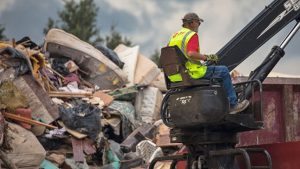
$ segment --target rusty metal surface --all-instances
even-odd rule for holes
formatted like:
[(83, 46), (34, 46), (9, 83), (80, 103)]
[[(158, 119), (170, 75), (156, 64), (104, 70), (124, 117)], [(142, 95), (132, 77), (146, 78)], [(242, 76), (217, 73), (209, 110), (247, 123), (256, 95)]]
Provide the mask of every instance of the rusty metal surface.
[[(272, 160), (272, 169), (298, 169), (300, 165), (299, 155), (300, 153), (300, 141), (295, 141), (297, 142), (290, 142), (278, 143), (268, 144), (256, 146), (257, 147), (263, 148), (267, 150), (271, 156)], [(265, 163), (263, 159), (258, 156), (252, 158), (252, 162), (258, 165), (261, 165)]]
[(281, 124), (283, 123), (282, 118), (282, 98), (282, 86), (276, 85), (273, 85), (269, 86), (264, 86), (263, 100), (264, 104), (263, 108), (264, 124), (264, 129), (260, 130), (253, 131), (240, 133), (239, 142), (239, 146), (244, 146), (260, 144), (265, 144), (269, 143), (280, 142), (284, 140), (283, 135), (284, 134), (282, 130), (283, 125)]
[(247, 146), (256, 145), (277, 143), (281, 142), (300, 141), (300, 125), (299, 121), (300, 105), (300, 78), (267, 78), (265, 83), (263, 85), (263, 103), (264, 129), (260, 130), (240, 133), (239, 142), (238, 146)]
[(299, 127), (299, 114), (300, 106), (299, 102), (300, 98), (299, 91), (299, 86), (285, 85), (284, 88), (285, 99), (284, 101), (285, 107), (283, 113), (284, 111), (285, 127), (285, 141), (295, 141), (299, 140), (300, 136)]

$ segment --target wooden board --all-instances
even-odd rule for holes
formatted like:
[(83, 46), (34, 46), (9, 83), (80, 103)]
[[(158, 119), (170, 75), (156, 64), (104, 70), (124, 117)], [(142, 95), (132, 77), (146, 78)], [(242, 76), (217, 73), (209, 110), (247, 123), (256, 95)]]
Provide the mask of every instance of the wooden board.
[(107, 106), (111, 104), (114, 99), (113, 97), (101, 91), (95, 91), (97, 92), (93, 93), (93, 97), (98, 97), (104, 102), (104, 106)]
[(70, 134), (78, 139), (82, 139), (86, 137), (87, 137), (87, 135), (80, 133), (74, 130), (72, 130), (65, 126), (63, 122), (62, 121), (58, 121), (58, 124), (66, 129), (67, 132), (70, 133)]

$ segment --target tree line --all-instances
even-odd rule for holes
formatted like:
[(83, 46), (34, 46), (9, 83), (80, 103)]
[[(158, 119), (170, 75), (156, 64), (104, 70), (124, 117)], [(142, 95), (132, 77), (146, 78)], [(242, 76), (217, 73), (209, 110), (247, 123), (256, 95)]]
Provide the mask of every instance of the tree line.
[[(59, 19), (55, 20), (49, 17), (46, 25), (43, 29), (43, 33), (46, 34), (50, 28), (58, 28), (63, 30), (76, 36), (80, 39), (93, 45), (106, 45), (107, 48), (114, 49), (118, 44), (122, 43), (128, 46), (133, 46), (134, 43), (127, 37), (123, 36), (120, 32), (117, 31), (115, 25), (111, 25), (110, 29), (110, 33), (104, 37), (100, 37), (100, 31), (96, 24), (97, 22), (97, 15), (99, 11), (99, 7), (95, 4), (94, 0), (80, 0), (79, 2), (74, 0), (64, 0), (64, 8), (60, 11), (58, 11), (58, 18)], [(158, 50), (154, 50), (154, 54), (152, 54), (150, 58), (156, 63), (158, 63), (159, 55)], [(4, 40), (8, 38), (4, 35), (5, 27), (0, 24), (0, 40)]]

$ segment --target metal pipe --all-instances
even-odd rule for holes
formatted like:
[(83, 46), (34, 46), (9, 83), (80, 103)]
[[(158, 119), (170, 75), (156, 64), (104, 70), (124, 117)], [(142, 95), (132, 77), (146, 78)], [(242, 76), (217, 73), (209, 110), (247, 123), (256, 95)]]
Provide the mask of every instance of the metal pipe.
[(233, 155), (242, 155), (240, 156), (244, 158), (244, 160), (246, 169), (251, 169), (251, 167), (250, 158), (247, 152), (245, 151), (247, 150), (241, 149), (225, 149), (227, 150), (222, 150), (210, 151), (209, 154), (210, 157), (220, 156)]
[(246, 148), (245, 150), (249, 153), (255, 153), (259, 154), (257, 153), (264, 155), (266, 159), (267, 165), (269, 166), (261, 166), (262, 169), (263, 167), (268, 169), (272, 169), (272, 161), (271, 156), (268, 152), (268, 151), (262, 148)]
[(299, 20), (292, 30), (280, 45), (280, 48), (283, 49), (284, 49), (293, 37), (297, 32), (299, 30), (300, 26), (300, 23)]

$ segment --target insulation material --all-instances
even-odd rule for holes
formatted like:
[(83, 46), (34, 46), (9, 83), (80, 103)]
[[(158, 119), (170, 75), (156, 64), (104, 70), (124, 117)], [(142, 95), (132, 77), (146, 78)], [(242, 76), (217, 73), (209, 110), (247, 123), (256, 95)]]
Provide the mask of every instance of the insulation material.
[(63, 56), (68, 57), (74, 61), (78, 65), (80, 69), (87, 73), (85, 79), (91, 83), (98, 85), (102, 89), (115, 89), (124, 86), (127, 81), (127, 77), (125, 73), (121, 69), (105, 56), (98, 50), (89, 44), (81, 40), (75, 36), (71, 34), (67, 33), (62, 30), (58, 29), (51, 29), (47, 34), (45, 40), (44, 50), (50, 53), (50, 56)]
[(14, 85), (12, 81), (2, 81), (0, 85), (0, 109), (4, 109), (8, 111), (9, 112), (14, 112), (17, 108), (21, 108), (28, 107), (28, 102), (26, 96)]
[(135, 103), (135, 107), (136, 113), (139, 119), (143, 122), (148, 123), (152, 123), (159, 119), (160, 119), (160, 109), (163, 97), (162, 93), (161, 92), (158, 88), (152, 87), (148, 87), (141, 90), (140, 90), (136, 97)]
[(160, 70), (155, 63), (148, 58), (141, 54), (138, 55), (138, 60), (136, 66), (134, 81), (135, 84), (144, 85), (148, 85), (160, 74)]
[(123, 69), (123, 71), (127, 74), (129, 82), (127, 85), (127, 86), (131, 86), (134, 85), (135, 75), (137, 62), (138, 60), (139, 46), (129, 47), (126, 46), (121, 44), (122, 45), (117, 46), (115, 50), (114, 50), (118, 55), (121, 61), (125, 63)]
[(8, 123), (8, 125), (7, 136), (9, 140), (9, 144), (12, 149), (11, 151), (6, 152), (7, 155), (10, 160), (19, 168), (39, 168), (40, 165), (45, 158), (46, 156), (46, 151), (34, 135), (29, 131), (17, 125), (12, 123)]
[(59, 117), (58, 108), (48, 95), (37, 82), (33, 79), (31, 75), (24, 75), (15, 79), (14, 82), (15, 86), (25, 95), (29, 103), (29, 107), (32, 111), (32, 117), (36, 119), (40, 119), (44, 122), (48, 124), (52, 122), (58, 118)]

